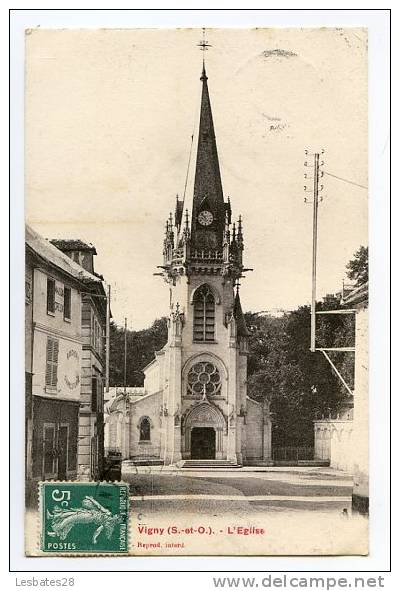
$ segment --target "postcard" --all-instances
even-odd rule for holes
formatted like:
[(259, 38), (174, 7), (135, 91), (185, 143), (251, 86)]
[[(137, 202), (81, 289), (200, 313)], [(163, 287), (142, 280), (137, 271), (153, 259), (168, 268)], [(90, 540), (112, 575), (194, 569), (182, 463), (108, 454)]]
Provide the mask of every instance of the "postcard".
[(362, 28), (148, 29), (36, 29), (26, 29), (25, 176), (26, 203), (25, 272), (25, 409), (26, 487), (25, 548), (27, 556), (221, 556), (368, 555), (368, 124), (367, 30)]

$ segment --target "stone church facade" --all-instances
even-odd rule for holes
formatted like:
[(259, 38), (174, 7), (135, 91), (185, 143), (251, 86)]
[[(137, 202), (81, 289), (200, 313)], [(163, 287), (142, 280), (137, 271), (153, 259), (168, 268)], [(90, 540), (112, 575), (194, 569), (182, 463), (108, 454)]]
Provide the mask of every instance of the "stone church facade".
[(184, 200), (177, 199), (174, 219), (172, 213), (166, 222), (163, 249), (162, 275), (169, 289), (170, 307), (168, 341), (161, 351), (156, 352), (154, 361), (145, 368), (144, 388), (131, 394), (118, 394), (106, 407), (106, 448), (121, 452), (123, 459), (129, 459), (136, 463), (163, 463), (167, 465), (190, 461), (226, 462), (235, 465), (269, 464), (271, 459), (271, 424), (268, 402), (263, 405), (247, 396), (247, 373), (248, 333), (240, 301), (239, 280), (244, 273), (243, 257), (244, 243), (241, 217), (233, 224), (230, 200), (224, 198), (206, 73), (203, 67), (200, 119), (191, 212), (184, 208)]

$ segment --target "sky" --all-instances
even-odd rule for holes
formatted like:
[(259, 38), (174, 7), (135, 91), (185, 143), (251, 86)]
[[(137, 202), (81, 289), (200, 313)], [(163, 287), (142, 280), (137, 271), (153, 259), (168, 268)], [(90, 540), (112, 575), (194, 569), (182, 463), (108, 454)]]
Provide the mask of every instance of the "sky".
[[(25, 155), (26, 221), (46, 238), (80, 238), (97, 246), (95, 269), (111, 284), (113, 320), (122, 325), (126, 316), (131, 329), (147, 328), (154, 319), (168, 313), (168, 286), (155, 274), (162, 263), (162, 245), (165, 220), (175, 203), (176, 193), (182, 198), (191, 155), (185, 203), (191, 205), (201, 87), (202, 53), (197, 45), (203, 36), (200, 29), (159, 30), (155, 29), (48, 30), (34, 29), (26, 34), (26, 150)], [(317, 296), (340, 290), (347, 260), (368, 240), (367, 33), (364, 29), (315, 29), (212, 29), (205, 32), (211, 48), (204, 53), (225, 198), (230, 197), (234, 219), (242, 214), (245, 240), (244, 266), (253, 268), (241, 282), (241, 298), (244, 311), (291, 310), (311, 300), (312, 205), (304, 203), (305, 149), (324, 152), (323, 200), (319, 208)], [(194, 146), (190, 155), (191, 136), (195, 133)]]

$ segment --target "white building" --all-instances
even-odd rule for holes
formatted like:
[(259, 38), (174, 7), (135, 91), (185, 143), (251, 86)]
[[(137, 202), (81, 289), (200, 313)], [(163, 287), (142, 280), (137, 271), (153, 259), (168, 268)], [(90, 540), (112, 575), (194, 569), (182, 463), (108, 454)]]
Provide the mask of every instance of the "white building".
[(343, 298), (343, 304), (356, 309), (355, 316), (355, 365), (353, 398), (351, 407), (346, 408), (337, 418), (331, 418), (320, 420), (314, 422), (315, 438), (315, 459), (329, 460), (331, 467), (351, 473), (354, 478), (353, 505), (365, 513), (368, 509), (368, 470), (368, 369), (369, 365), (368, 352), (368, 282), (354, 289)]
[(103, 471), (104, 453), (104, 408), (105, 354), (105, 338), (107, 314), (107, 298), (103, 283), (103, 278), (95, 273), (94, 264), (94, 258), (97, 254), (95, 247), (78, 239), (52, 239), (51, 243), (86, 270), (88, 274), (85, 280), (85, 285), (81, 295), (81, 330), (82, 346), (79, 424), (78, 465), (79, 478), (100, 479)]
[[(28, 481), (48, 479), (75, 479), (78, 475), (79, 443), (82, 439), (81, 411), (82, 407), (83, 360), (85, 356), (85, 340), (82, 334), (82, 300), (86, 294), (102, 290), (102, 281), (63, 253), (28, 226), (26, 232), (26, 266), (25, 277), (26, 331), (26, 473)], [(98, 403), (103, 407), (102, 397)]]

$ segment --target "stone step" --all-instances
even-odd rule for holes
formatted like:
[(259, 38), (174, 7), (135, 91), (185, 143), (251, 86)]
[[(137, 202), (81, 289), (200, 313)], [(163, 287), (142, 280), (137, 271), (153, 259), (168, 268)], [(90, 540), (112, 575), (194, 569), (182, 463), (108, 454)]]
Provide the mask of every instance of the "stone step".
[(185, 460), (181, 466), (181, 468), (186, 469), (202, 469), (207, 468), (205, 469), (222, 468), (239, 468), (240, 466), (239, 464), (226, 460)]
[(329, 467), (331, 461), (327, 460), (305, 460), (289, 461), (274, 460), (272, 463), (273, 466), (278, 467)]
[(218, 460), (208, 459), (188, 459), (190, 460), (185, 460), (186, 463), (191, 463), (196, 464), (200, 463), (209, 464), (228, 464), (235, 463), (237, 462), (226, 460), (222, 460), (216, 459)]
[(131, 465), (133, 466), (152, 465), (156, 466), (163, 465), (164, 463), (161, 459), (141, 458), (134, 458), (136, 459), (125, 460), (124, 463), (127, 466)]

